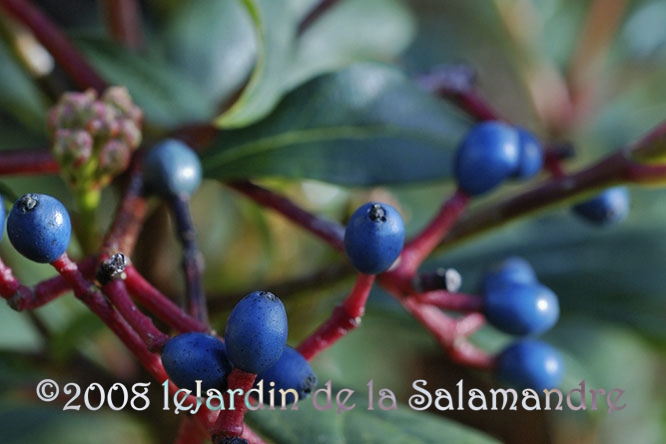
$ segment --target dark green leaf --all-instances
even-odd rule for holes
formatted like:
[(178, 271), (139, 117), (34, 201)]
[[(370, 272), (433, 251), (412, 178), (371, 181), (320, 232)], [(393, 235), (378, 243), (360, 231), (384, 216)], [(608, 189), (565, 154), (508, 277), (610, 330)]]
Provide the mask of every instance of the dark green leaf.
[(187, 78), (196, 83), (220, 104), (244, 84), (254, 65), (257, 49), (253, 24), (248, 13), (239, 0), (197, 0), (183, 3), (170, 16), (165, 24), (164, 43), (169, 58)]
[(134, 54), (109, 41), (91, 37), (80, 37), (75, 40), (77, 45), (91, 62), (111, 84), (120, 85), (127, 87), (135, 103), (142, 108), (147, 119), (152, 123), (169, 127), (189, 122), (199, 122), (208, 120), (214, 115), (216, 104), (212, 96), (205, 94), (195, 85), (182, 76), (169, 69), (169, 65), (154, 56)]
[[(277, 444), (289, 444), (299, 442), (330, 444), (338, 443), (373, 444), (396, 444), (400, 443), (421, 444), (428, 444), (445, 441), (454, 444), (487, 444), (498, 442), (483, 434), (451, 421), (440, 418), (425, 412), (417, 412), (404, 405), (399, 405), (397, 410), (382, 411), (376, 404), (373, 411), (368, 410), (368, 396), (356, 393), (345, 403), (348, 407), (356, 403), (354, 410), (337, 413), (335, 399), (335, 395), (340, 388), (333, 387), (332, 410), (316, 410), (310, 398), (298, 403), (298, 411), (284, 410), (250, 412), (248, 422), (261, 433)], [(325, 404), (323, 393), (319, 403)]]
[(317, 20), (296, 42), (296, 52), (288, 83), (289, 89), (321, 73), (341, 68), (355, 61), (370, 60), (391, 60), (400, 54), (413, 39), (415, 31), (414, 19), (404, 4), (397, 0), (348, 0), (338, 4)]
[(234, 105), (218, 117), (215, 122), (218, 127), (225, 128), (239, 127), (247, 125), (257, 120), (270, 112), (283, 94), (284, 82), (284, 76), (292, 62), (293, 50), (293, 41), (296, 25), (294, 16), (282, 3), (271, 0), (241, 0), (253, 20), (257, 39), (257, 58), (253, 72), (247, 85)]
[(206, 176), (223, 180), (263, 176), (316, 179), (346, 185), (395, 184), (445, 179), (450, 176), (453, 149), (470, 124), (461, 114), (440, 100), (420, 90), (408, 79), (394, 69), (383, 65), (364, 63), (315, 79), (288, 95), (269, 118), (248, 128), (222, 133), (203, 157), (204, 168)]

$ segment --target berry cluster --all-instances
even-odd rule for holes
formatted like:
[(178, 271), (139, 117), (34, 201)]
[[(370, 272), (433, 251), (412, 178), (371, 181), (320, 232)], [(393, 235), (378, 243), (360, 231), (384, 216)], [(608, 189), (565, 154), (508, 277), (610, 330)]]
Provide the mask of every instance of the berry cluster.
[[(282, 301), (271, 293), (262, 291), (257, 291), (247, 295), (234, 307), (227, 321), (224, 342), (218, 338), (209, 334), (195, 332), (182, 334), (174, 337), (167, 342), (162, 352), (162, 363), (171, 381), (179, 387), (195, 392), (196, 386), (195, 381), (200, 380), (203, 395), (211, 388), (224, 392), (227, 388), (227, 379), (233, 368), (257, 375), (255, 383), (263, 380), (262, 386), (266, 393), (269, 389), (282, 390), (294, 389), (301, 399), (307, 398), (316, 385), (317, 379), (307, 361), (296, 351), (286, 345), (287, 329), (287, 317)], [(294, 402), (295, 398), (285, 398)]]
[(496, 121), (488, 121), (477, 124), (468, 132), (457, 151), (454, 163), (454, 175), (460, 188), (469, 195), (476, 196), (490, 191), (508, 178), (527, 179), (531, 178), (541, 171), (544, 161), (543, 149), (538, 140), (527, 130)]
[[(557, 297), (552, 291), (538, 282), (535, 272), (528, 262), (521, 258), (512, 257), (492, 267), (485, 275), (482, 288), (484, 312), (490, 324), (500, 330), (509, 334), (521, 336), (542, 334), (554, 326), (559, 318), (559, 305)], [(562, 359), (557, 351), (551, 346), (531, 338), (512, 344), (498, 356), (496, 372), (501, 379), (519, 386), (538, 390), (554, 388), (559, 384), (563, 371)]]

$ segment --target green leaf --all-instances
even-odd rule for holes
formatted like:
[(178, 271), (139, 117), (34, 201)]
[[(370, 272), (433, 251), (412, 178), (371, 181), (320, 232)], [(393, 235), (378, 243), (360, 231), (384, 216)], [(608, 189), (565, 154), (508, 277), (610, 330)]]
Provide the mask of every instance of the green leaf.
[(257, 45), (253, 24), (248, 13), (239, 0), (197, 0), (183, 3), (168, 17), (164, 31), (164, 43), (169, 60), (190, 80), (198, 85), (220, 104), (239, 89), (247, 79), (254, 65), (257, 51)]
[(345, 67), (355, 61), (370, 60), (381, 60), (390, 61), (403, 52), (415, 35), (415, 22), (410, 12), (403, 3), (397, 0), (348, 0), (340, 3), (320, 17), (297, 41), (295, 59), (289, 76), (288, 87), (290, 89), (319, 74)]
[(154, 124), (172, 127), (180, 124), (207, 121), (215, 114), (216, 103), (210, 95), (205, 94), (197, 86), (169, 68), (168, 64), (151, 54), (134, 54), (114, 43), (100, 38), (90, 37), (79, 37), (75, 39), (76, 45), (106, 80), (113, 84), (127, 87), (135, 103), (142, 108), (148, 121)]
[[(412, 444), (441, 442), (444, 437), (447, 443), (464, 444), (488, 444), (498, 442), (483, 434), (451, 421), (423, 412), (417, 412), (404, 405), (398, 405), (397, 410), (382, 411), (375, 403), (374, 410), (368, 410), (368, 396), (356, 393), (351, 396), (344, 405), (350, 406), (356, 404), (354, 410), (337, 412), (335, 397), (340, 388), (332, 387), (332, 410), (317, 410), (310, 399), (299, 402), (297, 411), (287, 410), (267, 410), (250, 412), (247, 418), (251, 426), (277, 444), (289, 444), (298, 442), (336, 444), (334, 443), (381, 444), (408, 443)], [(320, 404), (325, 405), (323, 393), (320, 397)]]
[(333, 74), (325, 75), (309, 82), (288, 95), (270, 117), (250, 127), (239, 130), (223, 132), (203, 156), (205, 176), (223, 180), (256, 177), (310, 178), (345, 185), (363, 185), (396, 184), (446, 179), (451, 175), (451, 161), (454, 148), (470, 124), (460, 113), (444, 102), (418, 89), (410, 80), (393, 68), (378, 64), (360, 63)]
[(249, 81), (238, 100), (215, 120), (217, 126), (223, 128), (229, 128), (245, 126), (268, 114), (274, 107), (283, 93), (284, 83), (284, 76), (292, 62), (293, 40), (296, 27), (295, 18), (282, 3), (271, 0), (241, 0), (254, 22), (257, 42), (257, 58), (254, 69)]

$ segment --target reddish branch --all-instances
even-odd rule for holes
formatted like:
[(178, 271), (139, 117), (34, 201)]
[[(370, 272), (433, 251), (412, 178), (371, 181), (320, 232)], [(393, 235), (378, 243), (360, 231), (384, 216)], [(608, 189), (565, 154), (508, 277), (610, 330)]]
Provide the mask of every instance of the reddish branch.
[(57, 63), (80, 89), (94, 88), (100, 94), (106, 89), (107, 84), (84, 58), (60, 29), (39, 9), (28, 0), (0, 0), (0, 8), (13, 18), (31, 30), (35, 37), (52, 55)]
[(341, 305), (335, 308), (330, 318), (323, 323), (318, 329), (301, 343), (298, 347), (298, 351), (303, 355), (306, 360), (311, 360), (320, 352), (328, 348), (349, 332), (358, 326), (365, 311), (365, 307), (370, 291), (375, 280), (375, 276), (371, 275), (359, 274), (355, 284), (350, 294)]
[[(223, 442), (224, 438), (243, 437), (244, 428), (244, 416), (247, 411), (247, 406), (245, 402), (245, 395), (253, 386), (257, 374), (248, 373), (236, 368), (234, 368), (228, 377), (228, 391), (223, 395), (224, 409), (220, 414), (212, 430), (213, 444), (218, 444), (218, 442)], [(230, 408), (233, 402), (233, 410)]]
[(0, 152), (0, 176), (57, 174), (59, 171), (59, 165), (53, 156), (50, 151), (41, 149), (26, 149), (22, 150), (8, 150)]
[(108, 31), (115, 40), (132, 50), (137, 50), (141, 45), (143, 37), (141, 27), (141, 19), (140, 8), (137, 0), (103, 0), (103, 4)]
[(318, 237), (326, 242), (334, 248), (340, 251), (344, 251), (344, 227), (336, 222), (326, 220), (314, 215), (303, 209), (288, 199), (273, 192), (249, 182), (232, 182), (227, 184), (231, 188), (264, 206), (272, 209), (280, 213), (285, 217)]

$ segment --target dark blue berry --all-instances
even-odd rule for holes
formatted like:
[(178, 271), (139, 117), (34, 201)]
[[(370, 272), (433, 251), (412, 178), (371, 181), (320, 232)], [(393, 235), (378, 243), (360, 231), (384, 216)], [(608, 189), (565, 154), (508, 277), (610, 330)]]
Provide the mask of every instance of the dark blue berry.
[(41, 263), (51, 262), (59, 258), (66, 250), (69, 244), (71, 235), (71, 223), (68, 212), (61, 202), (50, 196), (42, 194), (26, 194), (17, 200), (11, 210), (7, 222), (7, 230), (10, 241), (16, 250), (28, 259)]
[(519, 154), (518, 167), (511, 176), (521, 179), (527, 179), (531, 178), (537, 174), (542, 170), (544, 162), (544, 157), (541, 143), (536, 139), (534, 135), (526, 130), (521, 128), (517, 128), (519, 136)]
[(456, 152), (454, 163), (454, 175), (460, 188), (465, 192), (471, 195), (479, 195), (491, 190), (513, 174), (518, 169), (519, 161), (519, 133), (515, 128), (500, 122), (489, 121), (477, 124), (469, 131)]
[(226, 327), (225, 340), (229, 357), (233, 365), (246, 372), (258, 374), (266, 370), (276, 363), (280, 357), (286, 342), (288, 330), (286, 311), (280, 299), (271, 293), (263, 291), (256, 291), (249, 294), (236, 304), (229, 316)]
[(606, 190), (592, 199), (576, 205), (573, 207), (573, 211), (582, 218), (593, 224), (601, 226), (614, 224), (622, 221), (628, 216), (630, 209), (630, 197), (628, 189), (623, 186), (618, 186)]
[(510, 283), (533, 284), (537, 283), (537, 277), (532, 267), (525, 259), (518, 257), (511, 257), (499, 263), (492, 265), (485, 275), (483, 282), (483, 292), (487, 292), (493, 286), (499, 283)]
[[(282, 354), (278, 361), (271, 367), (257, 375), (255, 386), (261, 381), (263, 381), (263, 399), (266, 404), (269, 400), (269, 390), (273, 388), (276, 405), (282, 402), (282, 397), (279, 391), (280, 389), (284, 390), (293, 389), (298, 393), (298, 400), (306, 399), (312, 392), (317, 384), (317, 378), (309, 364), (299, 352), (289, 346), (285, 346)], [(293, 395), (285, 395), (285, 402), (289, 404), (295, 401)], [(270, 386), (271, 381), (275, 384), (274, 387)]]
[(545, 389), (555, 388), (560, 384), (564, 371), (564, 365), (560, 353), (553, 347), (543, 342), (536, 340), (529, 339), (514, 343), (501, 352), (498, 357), (495, 371), (498, 378), (512, 385), (522, 388), (529, 388), (541, 393)]
[(177, 195), (192, 195), (198, 188), (201, 182), (202, 173), (200, 160), (194, 151), (181, 141), (174, 139), (167, 139), (154, 146), (146, 155), (144, 161), (144, 182), (149, 191), (165, 197), (169, 197)]
[(487, 289), (483, 296), (484, 302), (484, 312), (490, 324), (502, 331), (510, 334), (519, 335), (540, 334), (552, 328), (559, 318), (559, 304), (557, 296), (548, 288), (539, 284), (525, 284), (506, 282), (493, 285)]
[(401, 253), (405, 238), (405, 230), (402, 218), (396, 209), (385, 203), (370, 202), (363, 205), (353, 213), (347, 225), (344, 238), (345, 250), (351, 262), (358, 271), (367, 274), (378, 274), (384, 272), (391, 266)]
[(178, 387), (196, 392), (196, 381), (201, 380), (201, 393), (205, 396), (207, 390), (214, 389), (221, 391), (226, 390), (227, 384), (226, 379), (232, 368), (228, 359), (225, 344), (216, 337), (203, 333), (193, 332), (181, 334), (170, 339), (163, 348), (161, 356), (164, 368), (170, 380)]

